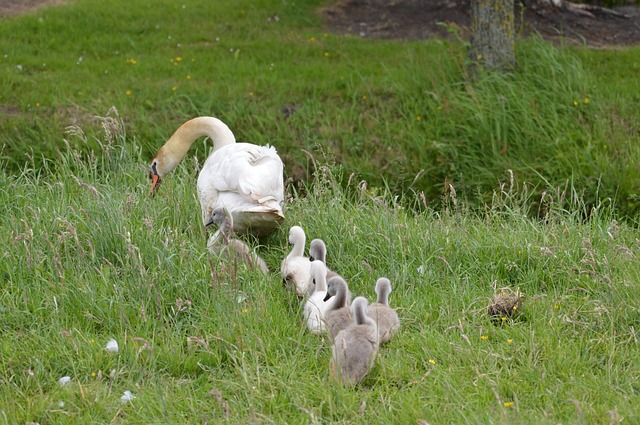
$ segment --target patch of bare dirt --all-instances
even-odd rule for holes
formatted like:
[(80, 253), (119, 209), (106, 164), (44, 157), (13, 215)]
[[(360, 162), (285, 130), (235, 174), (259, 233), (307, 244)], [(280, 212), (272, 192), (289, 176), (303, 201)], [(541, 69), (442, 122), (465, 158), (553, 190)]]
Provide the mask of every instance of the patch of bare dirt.
[[(468, 29), (471, 22), (470, 13), (470, 0), (338, 0), (319, 11), (327, 22), (332, 32), (372, 38), (397, 39), (421, 39), (450, 36), (452, 30), (464, 39), (468, 39)], [(527, 7), (516, 0), (516, 25), (520, 33), (526, 35), (536, 32), (546, 39), (563, 41), (597, 47), (640, 44), (640, 8), (630, 1), (626, 6), (612, 8), (613, 13), (594, 11), (589, 14), (549, 7)]]
[(24, 13), (30, 12), (40, 7), (49, 6), (60, 5), (64, 3), (64, 0), (0, 0), (0, 17), (13, 16)]

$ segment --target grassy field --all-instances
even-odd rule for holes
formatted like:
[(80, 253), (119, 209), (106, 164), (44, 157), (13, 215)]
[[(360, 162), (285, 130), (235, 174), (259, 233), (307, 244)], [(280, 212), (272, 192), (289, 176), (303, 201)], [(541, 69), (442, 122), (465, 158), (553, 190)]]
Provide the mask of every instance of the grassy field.
[[(637, 143), (640, 117), (639, 49), (635, 48), (597, 51), (554, 47), (535, 39), (518, 43), (518, 67), (512, 76), (487, 75), (472, 85), (466, 80), (464, 44), (454, 41), (405, 42), (368, 40), (330, 35), (314, 11), (322, 2), (255, 2), (157, 1), (152, 4), (114, 0), (99, 2), (77, 0), (67, 5), (0, 22), (0, 113), (0, 141), (4, 168), (15, 173), (31, 157), (37, 167), (63, 146), (64, 128), (77, 123), (89, 132), (93, 115), (103, 115), (114, 105), (125, 119), (130, 140), (140, 146), (148, 158), (184, 120), (197, 115), (215, 115), (230, 125), (239, 140), (275, 144), (285, 160), (287, 176), (299, 182), (308, 178), (311, 171), (303, 149), (341, 164), (378, 187), (384, 183), (401, 196), (413, 190), (424, 191), (431, 204), (438, 205), (446, 181), (455, 182), (459, 196), (477, 207), (488, 201), (499, 177), (510, 169), (539, 196), (547, 185), (562, 186), (567, 179), (584, 192), (585, 200), (592, 206), (609, 197), (623, 215), (634, 218), (639, 207), (640, 155)], [(91, 132), (83, 151), (99, 148)], [(201, 144), (193, 153), (202, 159), (204, 153)]]
[[(445, 424), (636, 423), (640, 401), (638, 327), (640, 236), (637, 229), (639, 91), (639, 48), (612, 51), (554, 47), (536, 39), (518, 44), (519, 67), (513, 76), (486, 76), (472, 84), (465, 79), (464, 46), (456, 41), (405, 42), (364, 40), (327, 34), (314, 11), (322, 2), (228, 1), (139, 2), (78, 0), (69, 4), (0, 22), (0, 134), (2, 150), (0, 242), (4, 248), (0, 263), (0, 423), (416, 423)], [(285, 161), (289, 183), (285, 225), (270, 237), (253, 242), (273, 272), (267, 276), (211, 258), (206, 250), (193, 174), (210, 147), (200, 142), (151, 199), (146, 165), (152, 154), (180, 123), (195, 115), (216, 115), (229, 124), (240, 140), (275, 144)], [(348, 279), (352, 292), (373, 299), (376, 278), (387, 275), (393, 285), (391, 300), (403, 323), (399, 335), (381, 350), (371, 373), (356, 389), (345, 389), (329, 379), (330, 340), (309, 334), (304, 327), (300, 302), (283, 287), (277, 270), (287, 251), (288, 227), (297, 224), (328, 243), (328, 265)], [(513, 317), (489, 318), (486, 308), (500, 291), (522, 291), (525, 300)], [(112, 337), (120, 344), (117, 354), (104, 349)], [(122, 402), (126, 390), (136, 398)]]

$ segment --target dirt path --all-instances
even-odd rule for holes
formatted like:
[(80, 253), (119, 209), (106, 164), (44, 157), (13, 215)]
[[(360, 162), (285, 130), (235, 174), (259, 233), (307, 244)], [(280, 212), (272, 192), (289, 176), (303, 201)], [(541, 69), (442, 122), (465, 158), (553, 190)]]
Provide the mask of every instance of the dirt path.
[[(470, 8), (469, 0), (338, 0), (320, 11), (332, 32), (374, 38), (415, 39), (424, 39), (436, 36), (447, 37), (451, 29), (467, 40), (466, 30), (470, 24), (469, 12)], [(584, 16), (551, 8), (535, 10), (527, 9), (516, 13), (517, 27), (521, 33), (528, 34), (537, 32), (547, 39), (563, 40), (598, 47), (640, 44), (640, 8), (630, 2), (628, 6), (613, 8), (617, 12), (627, 17), (622, 17), (606, 14), (599, 14), (594, 17)]]
[(40, 7), (58, 5), (63, 4), (65, 0), (0, 0), (0, 17), (10, 16), (14, 16), (22, 13), (26, 13), (34, 10)]
[[(436, 36), (444, 37), (449, 36), (452, 30), (464, 38), (470, 22), (469, 11), (469, 0), (338, 0), (319, 10), (331, 31), (341, 34), (349, 34), (372, 38), (423, 39)], [(550, 9), (532, 10), (528, 8), (517, 14), (517, 28), (524, 34), (536, 32), (548, 39), (561, 39), (594, 47), (604, 47), (616, 45), (631, 45), (640, 44), (640, 7), (634, 5), (633, 0), (629, 0), (628, 6), (614, 8), (625, 17), (603, 14), (591, 17)], [(64, 0), (0, 0), (0, 17), (11, 16), (32, 11), (40, 7), (64, 4)]]

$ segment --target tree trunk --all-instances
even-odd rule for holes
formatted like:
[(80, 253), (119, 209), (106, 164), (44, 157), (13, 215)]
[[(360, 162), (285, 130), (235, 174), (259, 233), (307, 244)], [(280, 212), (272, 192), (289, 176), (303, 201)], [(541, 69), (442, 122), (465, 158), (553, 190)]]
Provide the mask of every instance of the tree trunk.
[(493, 70), (509, 71), (515, 66), (514, 34), (514, 0), (471, 0), (471, 14), (472, 18), (470, 46), (468, 52), (469, 58), (472, 64), (472, 73), (477, 66)]

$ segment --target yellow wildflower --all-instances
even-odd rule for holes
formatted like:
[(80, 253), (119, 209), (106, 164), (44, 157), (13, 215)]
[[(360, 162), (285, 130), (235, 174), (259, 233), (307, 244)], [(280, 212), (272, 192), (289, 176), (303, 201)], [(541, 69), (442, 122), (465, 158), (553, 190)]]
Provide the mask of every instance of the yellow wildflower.
[(486, 335), (481, 335), (481, 340), (488, 340), (488, 336)]
[(515, 404), (512, 402), (508, 401), (503, 403), (504, 407), (508, 408), (513, 406)]
[(436, 364), (436, 361), (432, 359), (430, 359), (428, 360), (429, 364), (434, 365)]

